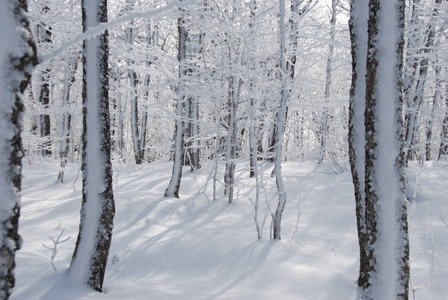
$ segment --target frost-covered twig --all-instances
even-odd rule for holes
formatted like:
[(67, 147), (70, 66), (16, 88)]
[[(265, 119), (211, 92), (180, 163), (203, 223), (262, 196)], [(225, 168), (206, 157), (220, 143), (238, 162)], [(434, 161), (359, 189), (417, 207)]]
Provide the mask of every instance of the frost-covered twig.
[(106, 23), (103, 23), (95, 27), (89, 29), (85, 32), (76, 36), (69, 41), (62, 44), (59, 48), (48, 54), (39, 56), (38, 61), (42, 63), (46, 62), (62, 54), (66, 50), (73, 46), (78, 44), (85, 40), (92, 38), (102, 33), (107, 30), (119, 25), (135, 19), (145, 19), (159, 15), (167, 12), (175, 7), (183, 7), (193, 5), (197, 0), (179, 1), (173, 0), (165, 6), (155, 9), (139, 12), (132, 12), (128, 14)]
[(62, 240), (61, 239), (62, 236), (65, 230), (65, 228), (63, 228), (60, 233), (56, 240), (51, 237), (48, 238), (52, 241), (53, 245), (52, 247), (48, 246), (43, 243), (42, 246), (47, 249), (52, 251), (51, 258), (51, 264), (55, 272), (57, 272), (57, 270), (54, 264), (54, 260), (57, 254), (57, 247), (58, 245), (67, 241), (70, 240), (71, 236), (68, 237)]
[(289, 242), (291, 242), (293, 239), (295, 235), (298, 230), (299, 223), (301, 214), (300, 205), (301, 199), (301, 195), (299, 195), (297, 204), (296, 213), (297, 213), (296, 224), (295, 229), (291, 237)]
[(446, 226), (447, 228), (448, 226), (448, 221), (446, 220), (446, 216), (441, 212), (440, 218), (442, 221)]

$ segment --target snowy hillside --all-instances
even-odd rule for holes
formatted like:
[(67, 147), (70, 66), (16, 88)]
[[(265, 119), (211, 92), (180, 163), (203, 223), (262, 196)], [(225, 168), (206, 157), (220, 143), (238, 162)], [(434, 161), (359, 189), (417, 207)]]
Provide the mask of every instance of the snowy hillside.
[[(213, 201), (212, 165), (207, 165), (197, 174), (185, 171), (182, 178), (181, 199), (167, 199), (162, 196), (170, 178), (171, 163), (162, 163), (137, 166), (121, 165), (115, 166), (114, 179), (116, 211), (113, 239), (104, 285), (105, 293), (101, 294), (72, 284), (66, 273), (72, 254), (78, 230), (81, 195), (81, 177), (75, 164), (66, 171), (66, 184), (56, 183), (58, 164), (46, 161), (25, 161), (20, 229), (24, 241), (23, 248), (17, 253), (16, 286), (11, 299), (192, 299), (355, 299), (358, 267), (358, 250), (353, 190), (350, 173), (332, 174), (308, 163), (285, 163), (283, 169), (288, 194), (283, 223), (283, 240), (269, 241), (270, 218), (268, 213), (263, 229), (263, 241), (258, 241), (254, 222), (255, 180), (248, 178), (248, 164), (238, 164), (236, 172), (236, 204), (228, 205), (222, 196), (222, 182), (216, 182), (219, 198)], [(417, 200), (410, 205), (412, 284), (416, 299), (448, 299), (448, 209), (446, 204), (447, 166), (429, 164), (424, 167), (414, 164), (408, 174)], [(258, 220), (262, 224), (267, 202), (274, 210), (277, 201), (274, 178), (269, 177), (272, 165), (263, 165), (264, 176), (260, 188), (260, 206)], [(51, 261), (52, 247), (63, 230), (59, 241), (69, 240), (58, 244), (53, 268)]]

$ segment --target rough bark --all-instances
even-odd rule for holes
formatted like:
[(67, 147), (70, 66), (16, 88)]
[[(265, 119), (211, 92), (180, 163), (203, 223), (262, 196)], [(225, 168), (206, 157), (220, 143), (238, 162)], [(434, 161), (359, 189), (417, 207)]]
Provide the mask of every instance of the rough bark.
[[(80, 226), (75, 248), (70, 267), (70, 272), (75, 279), (101, 293), (103, 284), (112, 237), (113, 221), (115, 210), (112, 180), (111, 149), (109, 112), (108, 39), (108, 32), (106, 31), (96, 37), (83, 42), (83, 88), (82, 92), (83, 106), (82, 163), (82, 181), (83, 187)], [(97, 0), (95, 4), (82, 0), (82, 20), (84, 31), (101, 23), (107, 23), (107, 0)]]
[(33, 67), (37, 64), (36, 47), (33, 41), (27, 16), (27, 0), (9, 0), (0, 2), (0, 40), (16, 47), (9, 47), (5, 44), (0, 51), (0, 61), (2, 65), (0, 72), (0, 85), (1, 89), (0, 96), (0, 183), (2, 195), (0, 202), (2, 212), (0, 218), (1, 241), (0, 246), (0, 299), (8, 299), (15, 284), (14, 270), (15, 266), (15, 252), (21, 248), (21, 239), (18, 233), (20, 210), (20, 199), (22, 172), (22, 164), (23, 150), (21, 134), (22, 130), (22, 119), (24, 110), (23, 95), (29, 81)]
[(354, 189), (356, 209), (358, 239), (359, 245), (360, 255), (359, 259), (360, 263), (358, 282), (358, 287), (366, 287), (368, 283), (368, 277), (369, 263), (366, 251), (367, 249), (367, 240), (365, 218), (365, 196), (364, 192), (365, 180), (365, 130), (364, 123), (365, 101), (365, 83), (367, 52), (367, 30), (368, 0), (352, 0), (350, 4), (351, 5), (349, 25), (351, 41), (352, 69), (352, 79), (350, 92), (349, 109), (349, 133), (348, 137), (349, 151), (349, 158)]
[(366, 143), (365, 150), (365, 215), (367, 240), (368, 276), (367, 284), (363, 286), (362, 299), (409, 299), (409, 244), (407, 218), (407, 203), (405, 195), (404, 156), (404, 146), (402, 128), (402, 70), (403, 48), (404, 14), (404, 0), (370, 0), (369, 5), (368, 38), (368, 51), (366, 73), (366, 99), (365, 122)]

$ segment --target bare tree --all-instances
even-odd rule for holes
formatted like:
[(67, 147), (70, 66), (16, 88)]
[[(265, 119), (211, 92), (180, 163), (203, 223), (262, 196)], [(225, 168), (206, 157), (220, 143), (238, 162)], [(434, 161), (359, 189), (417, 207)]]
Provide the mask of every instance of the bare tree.
[[(84, 41), (82, 58), (83, 62), (83, 109), (82, 160), (83, 184), (80, 226), (75, 248), (70, 267), (70, 272), (77, 281), (84, 283), (95, 290), (101, 292), (110, 248), (115, 210), (112, 182), (112, 176), (109, 109), (108, 42), (108, 32), (104, 31), (100, 35)], [(91, 28), (107, 21), (107, 0), (88, 1), (82, 0), (82, 20), (84, 32)]]
[(276, 182), (278, 193), (278, 204), (273, 219), (273, 239), (281, 240), (281, 222), (284, 209), (286, 202), (286, 191), (284, 186), (281, 168), (282, 156), (282, 149), (284, 130), (286, 122), (286, 109), (289, 96), (288, 75), (286, 57), (286, 35), (284, 26), (285, 18), (285, 5), (284, 0), (280, 0), (280, 16), (279, 20), (280, 36), (280, 79), (281, 87), (280, 102), (276, 120), (277, 128), (276, 133), (277, 133), (274, 156)]
[(72, 126), (72, 116), (69, 110), (70, 100), (70, 96), (71, 88), (75, 80), (75, 74), (77, 69), (79, 58), (78, 53), (75, 53), (68, 57), (67, 65), (64, 77), (64, 83), (62, 99), (62, 104), (64, 111), (62, 116), (61, 133), (61, 141), (59, 153), (60, 159), (60, 170), (58, 174), (58, 181), (62, 183), (64, 180), (64, 172), (68, 161), (68, 157), (70, 146), (70, 134)]
[(36, 49), (31, 33), (27, 13), (28, 8), (26, 0), (6, 0), (0, 2), (0, 39), (2, 43), (0, 47), (0, 61), (2, 65), (0, 71), (0, 188), (2, 195), (0, 203), (2, 212), (0, 218), (1, 243), (0, 248), (0, 299), (8, 299), (15, 284), (14, 270), (15, 266), (15, 253), (21, 246), (21, 239), (18, 233), (18, 227), (20, 212), (20, 199), (22, 172), (22, 163), (23, 151), (21, 134), (22, 130), (22, 120), (24, 108), (22, 95), (28, 84), (33, 67), (37, 64)]
[(418, 49), (418, 57), (423, 57), (413, 63), (413, 78), (409, 79), (409, 83), (405, 87), (406, 102), (407, 108), (405, 122), (406, 129), (405, 134), (405, 143), (406, 159), (410, 160), (414, 158), (415, 147), (415, 140), (418, 126), (417, 118), (421, 107), (423, 103), (423, 99), (429, 65), (429, 54), (433, 51), (435, 39), (435, 24), (439, 14), (439, 7), (442, 1), (443, 0), (435, 0), (435, 5), (432, 12), (432, 15), (425, 27), (424, 36), (424, 43), (420, 49)]
[[(173, 161), (173, 170), (169, 185), (165, 191), (165, 197), (174, 197), (179, 198), (179, 194), (182, 172), (182, 160), (184, 149), (184, 124), (183, 117), (184, 115), (183, 110), (184, 110), (183, 106), (185, 99), (185, 88), (186, 90), (185, 82), (188, 75), (188, 71), (185, 64), (186, 58), (186, 45), (188, 37), (188, 33), (185, 24), (185, 20), (183, 16), (178, 18), (177, 26), (179, 37), (178, 51), (179, 71), (179, 82), (177, 90), (176, 108), (175, 109), (176, 117), (174, 138)], [(180, 8), (181, 14), (185, 11)]]
[[(409, 299), (409, 243), (407, 219), (407, 203), (405, 195), (405, 185), (404, 166), (405, 162), (402, 120), (403, 91), (402, 80), (404, 32), (404, 0), (370, 0), (367, 7), (367, 2), (353, 1), (351, 17), (353, 58), (355, 63), (352, 90), (352, 118), (357, 115), (358, 119), (350, 121), (352, 145), (349, 153), (356, 156), (351, 159), (357, 203), (358, 230), (364, 230), (359, 233), (361, 253), (359, 284), (362, 290), (360, 297), (364, 299)], [(361, 151), (361, 140), (357, 136), (363, 129), (360, 120), (358, 102), (363, 93), (355, 90), (363, 87), (361, 80), (356, 77), (363, 74), (362, 65), (356, 70), (360, 51), (367, 56), (365, 90), (365, 142), (364, 147), (365, 153), (364, 170), (358, 164), (363, 164), (357, 151)], [(366, 29), (362, 20), (368, 11), (368, 23)], [(365, 181), (364, 194), (359, 190), (361, 181)], [(363, 44), (362, 35), (368, 35), (367, 45)], [(364, 179), (359, 175), (365, 170)]]
[[(51, 132), (50, 115), (47, 113), (42, 113), (38, 115), (37, 130), (41, 138), (41, 142), (39, 146), (39, 154), (44, 157), (51, 155)], [(38, 95), (41, 108), (44, 111), (49, 109), (50, 99), (50, 80), (51, 68), (47, 65), (40, 73), (38, 78), (39, 84), (39, 91)], [(50, 27), (42, 21), (37, 24), (37, 44), (40, 49), (46, 47), (52, 43), (52, 32)], [(41, 13), (46, 15), (51, 9), (44, 3)]]
[(349, 146), (349, 157), (354, 188), (355, 195), (358, 237), (360, 253), (360, 269), (358, 281), (358, 285), (362, 287), (368, 284), (368, 271), (367, 242), (365, 212), (365, 128), (364, 124), (365, 102), (365, 84), (367, 53), (367, 45), (368, 39), (367, 32), (368, 10), (368, 0), (352, 0), (351, 5), (349, 25), (351, 40), (352, 64), (352, 80), (350, 92), (349, 111), (349, 134), (348, 138)]

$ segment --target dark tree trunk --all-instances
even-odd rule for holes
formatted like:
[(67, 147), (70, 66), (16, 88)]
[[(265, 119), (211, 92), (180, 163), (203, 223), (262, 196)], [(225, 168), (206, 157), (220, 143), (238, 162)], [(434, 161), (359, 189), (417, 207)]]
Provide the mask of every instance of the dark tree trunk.
[(355, 197), (358, 238), (360, 253), (360, 267), (358, 281), (358, 286), (363, 288), (368, 286), (368, 279), (369, 263), (367, 255), (367, 241), (365, 218), (365, 198), (364, 189), (365, 183), (365, 130), (364, 123), (365, 101), (365, 83), (367, 52), (367, 31), (368, 9), (368, 0), (352, 0), (351, 5), (349, 25), (351, 41), (352, 67), (352, 80), (350, 92), (349, 111), (349, 134), (348, 138), (349, 150), (349, 157)]
[[(113, 222), (115, 211), (112, 181), (112, 175), (109, 108), (108, 43), (108, 32), (106, 31), (96, 37), (84, 41), (83, 48), (83, 109), (82, 160), (83, 184), (81, 214), (80, 226), (75, 248), (70, 267), (71, 274), (78, 280), (95, 290), (101, 292), (103, 284), (112, 236)], [(107, 0), (97, 0), (96, 7), (82, 0), (82, 20), (84, 32), (91, 28), (107, 22)]]
[(228, 203), (234, 203), (235, 164), (235, 160), (237, 155), (237, 140), (238, 132), (237, 128), (238, 124), (237, 112), (238, 108), (238, 100), (240, 96), (241, 80), (234, 76), (228, 78), (229, 87), (228, 88), (228, 106), (227, 125), (228, 131), (226, 141), (226, 165), (224, 177), (225, 188), (224, 189), (224, 193), (228, 198)]
[(440, 74), (441, 68), (437, 61), (436, 62), (435, 71), (435, 75), (436, 79), (432, 104), (431, 109), (431, 111), (426, 130), (426, 137), (425, 150), (426, 156), (425, 154), (426, 161), (430, 161), (431, 159), (431, 149), (433, 130), (433, 121), (435, 117), (436, 108), (438, 104), (437, 104), (440, 97), (440, 92), (442, 84), (441, 83)]
[(434, 7), (432, 16), (427, 24), (427, 28), (424, 47), (419, 51), (419, 55), (423, 57), (418, 65), (419, 69), (418, 76), (416, 73), (416, 79), (417, 81), (411, 102), (408, 98), (409, 106), (409, 110), (406, 115), (405, 149), (406, 153), (406, 162), (414, 159), (415, 155), (416, 135), (418, 127), (417, 124), (417, 120), (420, 109), (423, 103), (424, 90), (426, 83), (427, 74), (429, 66), (429, 55), (433, 50), (435, 38), (435, 23), (439, 13), (439, 6), (442, 0), (435, 0), (436, 7)]
[(1, 88), (0, 95), (0, 127), (2, 131), (0, 135), (0, 181), (2, 195), (0, 202), (2, 212), (0, 218), (1, 243), (0, 248), (0, 299), (8, 299), (15, 284), (14, 270), (15, 266), (15, 252), (21, 248), (21, 239), (18, 233), (20, 210), (20, 199), (22, 172), (22, 164), (23, 150), (21, 134), (23, 128), (22, 119), (24, 110), (23, 95), (29, 81), (33, 68), (37, 64), (36, 47), (33, 41), (27, 16), (27, 0), (22, 0), (0, 2), (0, 9), (3, 17), (0, 21), (0, 40), (5, 43), (15, 44), (15, 48), (8, 47), (0, 52), (0, 62), (2, 66), (0, 73), (0, 83)]
[(366, 74), (365, 134), (366, 139), (365, 154), (365, 215), (367, 242), (366, 255), (369, 263), (365, 266), (367, 273), (367, 283), (363, 286), (362, 299), (409, 299), (409, 245), (407, 215), (407, 203), (405, 195), (405, 185), (404, 166), (405, 162), (402, 120), (402, 73), (404, 16), (404, 0), (369, 0), (368, 42)]
[(62, 183), (64, 180), (64, 171), (68, 161), (68, 157), (70, 146), (70, 135), (72, 119), (72, 116), (69, 111), (70, 97), (70, 93), (71, 87), (75, 80), (75, 75), (77, 68), (79, 56), (76, 54), (69, 58), (68, 65), (66, 71), (64, 85), (62, 104), (65, 109), (62, 117), (61, 132), (61, 142), (60, 149), (59, 153), (61, 162), (60, 165), (60, 170), (58, 174), (58, 181)]
[(124, 143), (124, 121), (121, 94), (120, 87), (121, 89), (121, 76), (120, 71), (118, 66), (114, 66), (110, 68), (111, 91), (114, 91), (114, 97), (111, 99), (112, 103), (113, 112), (111, 116), (111, 127), (112, 143), (111, 141), (112, 150), (110, 151), (117, 153), (119, 158), (123, 159)]
[[(445, 115), (442, 124), (441, 133), (441, 137), (440, 148), (438, 158), (439, 160), (444, 159), (448, 159), (448, 85), (446, 82), (445, 85), (445, 91), (444, 95), (445, 101)], [(446, 69), (446, 73), (448, 76), (448, 69)]]
[(173, 161), (173, 167), (172, 174), (169, 185), (165, 191), (164, 197), (172, 197), (179, 198), (179, 192), (182, 174), (182, 160), (184, 152), (184, 136), (185, 132), (184, 128), (185, 124), (183, 119), (184, 115), (184, 107), (186, 83), (187, 70), (185, 66), (186, 54), (186, 44), (188, 37), (188, 33), (185, 26), (185, 21), (183, 17), (180, 17), (177, 24), (179, 37), (178, 51), (179, 71), (179, 80), (176, 104), (176, 116), (174, 138)]
[[(40, 114), (38, 117), (39, 121), (38, 122), (39, 134), (42, 140), (39, 146), (39, 154), (44, 157), (51, 156), (51, 133), (50, 114)], [(43, 111), (48, 110), (50, 101), (50, 77), (51, 69), (48, 67), (41, 72), (39, 79), (39, 102)], [(52, 43), (52, 36), (51, 29), (45, 24), (41, 23), (37, 25), (37, 40), (38, 44), (48, 44)], [(49, 12), (49, 6), (44, 6), (41, 14), (45, 14)]]

